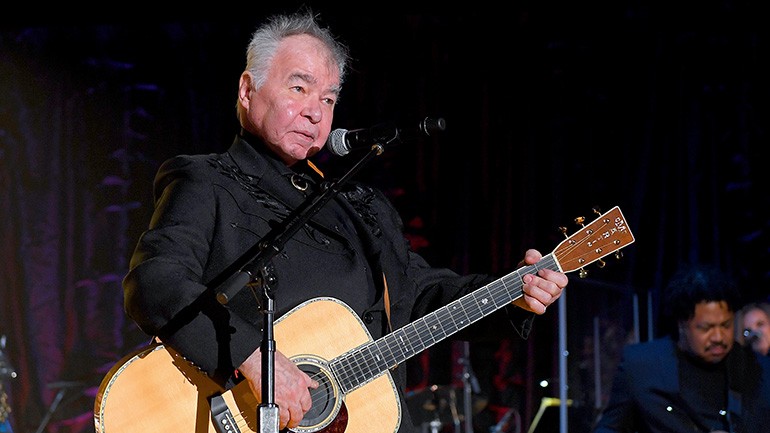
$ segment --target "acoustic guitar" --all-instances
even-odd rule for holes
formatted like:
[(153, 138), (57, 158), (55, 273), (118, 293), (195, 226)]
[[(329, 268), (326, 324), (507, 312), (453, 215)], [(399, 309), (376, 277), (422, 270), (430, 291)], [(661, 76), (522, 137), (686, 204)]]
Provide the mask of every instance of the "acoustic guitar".
[[(406, 360), (507, 305), (522, 296), (523, 276), (545, 268), (563, 272), (578, 270), (634, 242), (634, 238), (619, 208), (615, 207), (561, 242), (556, 249), (535, 264), (522, 267), (375, 341), (352, 309), (339, 300), (329, 297), (314, 298), (303, 303), (276, 320), (274, 334), (278, 349), (321, 385), (312, 391), (312, 408), (293, 431), (297, 433), (392, 433), (398, 430), (401, 420), (401, 404), (390, 370)], [(173, 349), (158, 341), (124, 357), (115, 364), (101, 382), (94, 406), (94, 420), (97, 433), (257, 433), (259, 402), (244, 381), (230, 389), (223, 389)]]

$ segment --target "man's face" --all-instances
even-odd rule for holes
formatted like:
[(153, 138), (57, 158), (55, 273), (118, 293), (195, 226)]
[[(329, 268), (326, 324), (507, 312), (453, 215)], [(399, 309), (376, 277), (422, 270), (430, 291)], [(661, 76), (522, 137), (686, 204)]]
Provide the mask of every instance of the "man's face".
[(251, 86), (251, 76), (247, 71), (242, 75), (239, 90), (239, 102), (246, 111), (244, 129), (260, 137), (288, 165), (311, 156), (322, 149), (330, 132), (334, 109), (340, 86), (339, 71), (328, 50), (319, 40), (307, 35), (289, 36), (281, 42), (272, 61), (265, 83), (257, 90)]
[(734, 344), (734, 312), (729, 309), (727, 303), (721, 302), (703, 302), (696, 304), (693, 317), (689, 320), (680, 322), (679, 327), (679, 348), (709, 363), (718, 363), (724, 359)]
[(743, 329), (747, 329), (758, 333), (758, 337), (751, 340), (752, 347), (756, 352), (767, 355), (770, 351), (770, 319), (762, 309), (755, 308), (746, 312), (743, 318)]

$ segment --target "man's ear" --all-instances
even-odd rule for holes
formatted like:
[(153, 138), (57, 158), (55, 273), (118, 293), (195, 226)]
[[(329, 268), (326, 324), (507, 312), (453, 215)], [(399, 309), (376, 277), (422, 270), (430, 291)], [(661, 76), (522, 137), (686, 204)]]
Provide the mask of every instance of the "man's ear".
[(241, 76), (239, 81), (238, 96), (238, 100), (240, 105), (244, 108), (248, 108), (250, 99), (252, 97), (251, 92), (253, 91), (252, 80), (252, 76), (248, 71), (244, 71)]

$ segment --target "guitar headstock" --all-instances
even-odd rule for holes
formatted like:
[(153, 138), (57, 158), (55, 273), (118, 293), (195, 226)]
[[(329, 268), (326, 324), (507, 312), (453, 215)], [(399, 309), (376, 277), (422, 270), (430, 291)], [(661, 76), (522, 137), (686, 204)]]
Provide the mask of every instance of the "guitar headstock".
[(559, 244), (553, 253), (563, 272), (572, 272), (599, 260), (608, 255), (618, 251), (624, 247), (631, 244), (635, 240), (619, 207), (616, 206), (610, 210), (602, 214), (596, 219), (573, 234)]

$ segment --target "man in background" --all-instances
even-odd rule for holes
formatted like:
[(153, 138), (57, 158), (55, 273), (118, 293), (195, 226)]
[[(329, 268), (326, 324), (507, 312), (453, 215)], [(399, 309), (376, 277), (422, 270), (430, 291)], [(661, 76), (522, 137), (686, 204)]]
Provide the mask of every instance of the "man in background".
[(695, 265), (681, 268), (670, 281), (665, 291), (663, 323), (667, 336), (650, 341), (626, 346), (616, 372), (609, 400), (593, 429), (593, 433), (626, 432), (767, 432), (770, 421), (770, 358), (757, 356), (756, 352), (735, 343), (734, 333), (735, 313), (740, 305), (740, 298), (734, 280), (714, 266)]

